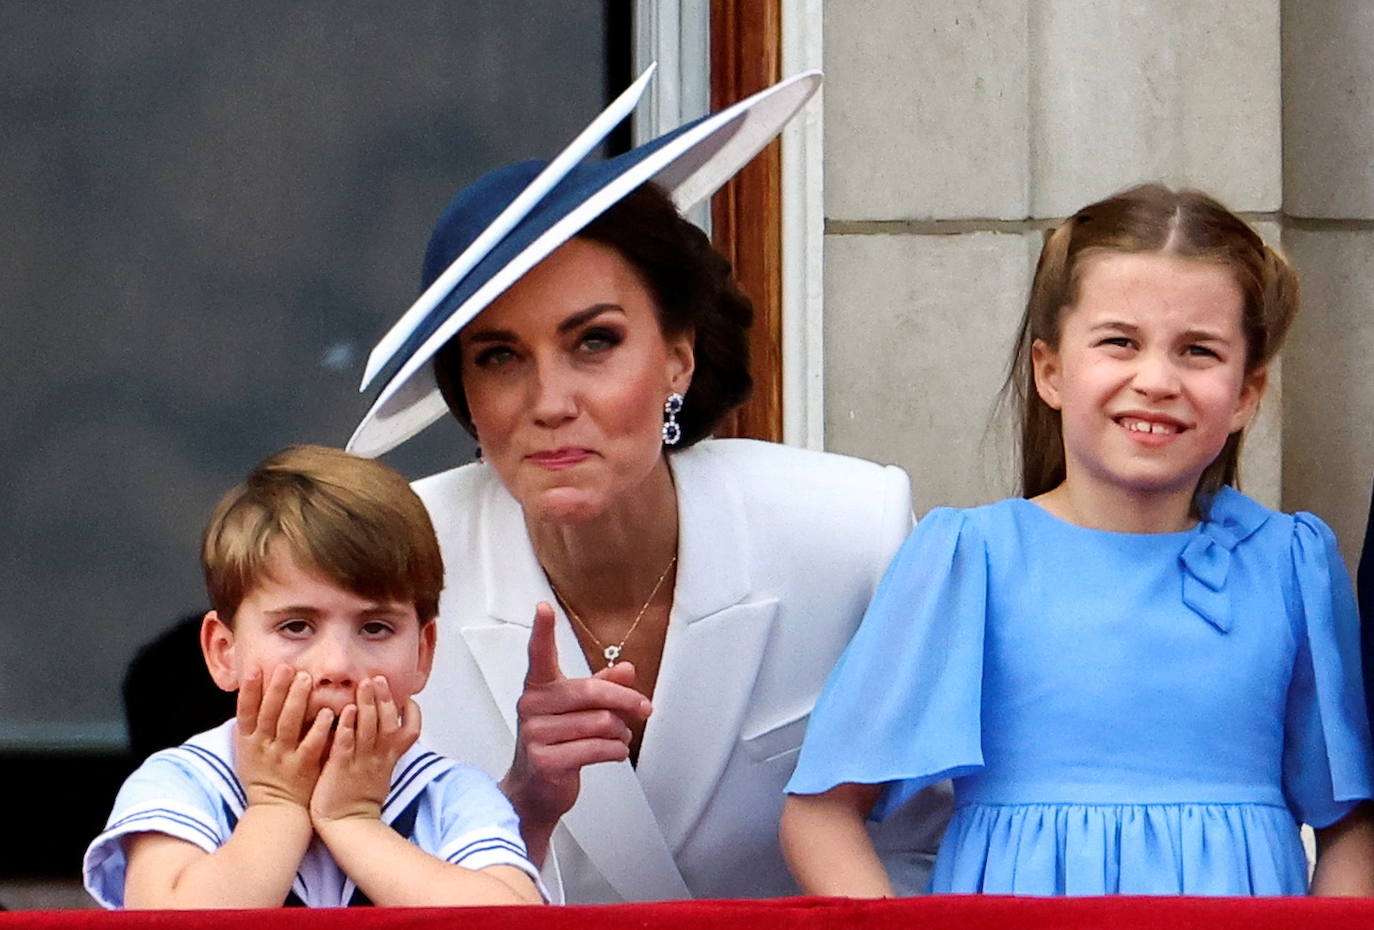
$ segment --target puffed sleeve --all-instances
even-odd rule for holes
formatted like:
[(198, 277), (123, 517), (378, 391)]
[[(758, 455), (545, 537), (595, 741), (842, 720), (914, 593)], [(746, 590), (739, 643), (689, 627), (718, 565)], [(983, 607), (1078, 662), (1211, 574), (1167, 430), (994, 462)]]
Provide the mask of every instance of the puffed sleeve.
[(1297, 607), (1298, 656), (1289, 695), (1285, 726), (1284, 789), (1290, 806), (1301, 821), (1316, 827), (1326, 827), (1345, 816), (1359, 800), (1371, 797), (1370, 735), (1361, 676), (1359, 619), (1350, 581), (1338, 551), (1334, 534), (1320, 519), (1310, 514), (1296, 513), (1292, 550)]
[(785, 790), (791, 794), (818, 794), (844, 782), (887, 785), (871, 816), (880, 820), (930, 784), (981, 768), (980, 709), (987, 574), (986, 548), (982, 537), (961, 511), (941, 507), (926, 516), (904, 542), (887, 571), (855, 635), (830, 676), (811, 716), (796, 769)]

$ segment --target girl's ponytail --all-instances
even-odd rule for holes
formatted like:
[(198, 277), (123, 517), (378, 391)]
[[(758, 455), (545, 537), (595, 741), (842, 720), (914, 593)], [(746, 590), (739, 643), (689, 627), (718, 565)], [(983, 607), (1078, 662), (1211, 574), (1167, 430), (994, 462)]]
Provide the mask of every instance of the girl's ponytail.
[(1262, 337), (1262, 345), (1251, 348), (1256, 353), (1252, 363), (1266, 364), (1272, 360), (1282, 346), (1300, 307), (1301, 289), (1298, 276), (1281, 252), (1266, 245), (1261, 274), (1261, 318), (1252, 330)]
[(1042, 248), (1016, 341), (1003, 396), (1009, 399), (1019, 414), (1020, 426), (1017, 437), (1017, 453), (1021, 464), (1020, 493), (1028, 499), (1058, 486), (1065, 477), (1065, 461), (1059, 413), (1043, 402), (1036, 389), (1032, 350), (1037, 339), (1056, 346), (1059, 309), (1072, 301), (1070, 250), (1076, 218), (1071, 217), (1049, 233)]

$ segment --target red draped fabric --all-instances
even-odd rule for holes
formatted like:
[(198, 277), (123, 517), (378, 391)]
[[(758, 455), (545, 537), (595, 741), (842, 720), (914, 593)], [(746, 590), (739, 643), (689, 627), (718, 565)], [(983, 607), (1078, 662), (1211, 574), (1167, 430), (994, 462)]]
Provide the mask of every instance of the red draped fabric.
[(1286, 930), (1307, 926), (1330, 930), (1368, 930), (1374, 926), (1374, 899), (1284, 898), (1251, 899), (1110, 897), (1057, 899), (951, 895), (875, 902), (822, 898), (801, 898), (766, 901), (703, 901), (611, 906), (474, 908), (461, 910), (430, 909), (266, 910), (251, 911), (145, 912), (56, 911), (0, 913), (0, 930), (119, 930), (139, 928), (166, 930), (446, 930), (554, 930), (763, 930), (805, 928), (895, 928), (979, 930), (1103, 930), (1156, 930)]

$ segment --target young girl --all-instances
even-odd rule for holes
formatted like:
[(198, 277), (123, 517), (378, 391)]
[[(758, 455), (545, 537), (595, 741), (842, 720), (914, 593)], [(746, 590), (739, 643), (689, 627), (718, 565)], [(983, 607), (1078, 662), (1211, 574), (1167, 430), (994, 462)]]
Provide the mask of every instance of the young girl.
[(1365, 893), (1374, 879), (1369, 733), (1360, 678), (1356, 605), (1331, 532), (1316, 516), (1271, 512), (1234, 489), (1242, 434), (1264, 391), (1267, 370), (1298, 307), (1298, 283), (1290, 267), (1241, 220), (1206, 195), (1145, 185), (1082, 209), (1049, 236), (1039, 261), (1008, 380), (1020, 404), (1023, 496), (971, 510), (936, 509), (920, 522), (898, 554), (812, 715), (782, 822), (783, 849), (801, 886), (810, 893), (876, 896), (892, 892), (862, 824), (866, 815), (879, 819), (925, 785), (953, 777), (957, 806), (931, 876), (933, 891), (1047, 894), (1300, 894), (1309, 887), (1298, 822), (1317, 828), (1314, 893)]

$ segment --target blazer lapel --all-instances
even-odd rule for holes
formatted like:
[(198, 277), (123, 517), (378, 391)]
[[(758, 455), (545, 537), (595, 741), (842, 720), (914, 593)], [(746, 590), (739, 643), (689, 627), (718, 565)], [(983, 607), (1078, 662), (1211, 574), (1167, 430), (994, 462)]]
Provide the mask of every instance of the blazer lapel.
[[(568, 677), (585, 677), (591, 674), (575, 634), (535, 557), (518, 503), (495, 480), (482, 501), (484, 530), (479, 557), (488, 617), (472, 618), (459, 629), (508, 727), (513, 748), (517, 721), (516, 705), (522, 690), (528, 663), (528, 644), (535, 604), (542, 599), (553, 605), (557, 616), (555, 635), (561, 669)], [(686, 898), (691, 896), (673, 860), (634, 769), (627, 762), (597, 764), (583, 769), (578, 800), (561, 822), (601, 874), (623, 898), (630, 901)]]
[[(528, 663), (528, 642), (535, 606), (540, 599), (555, 603), (550, 588), (534, 554), (518, 503), (507, 493), (493, 473), (478, 504), (482, 512), (475, 525), (482, 529), (477, 552), (485, 609), (460, 618), (459, 632), (481, 671), (483, 679), (506, 724), (513, 748), (516, 728), (516, 704), (521, 693)], [(560, 658), (564, 658), (564, 639), (558, 636)], [(455, 573), (460, 584), (464, 574)]]
[(716, 465), (708, 450), (690, 450), (671, 459), (678, 488), (680, 569), (663, 661), (654, 696), (654, 714), (647, 726), (639, 762), (639, 777), (670, 848), (678, 849), (706, 808), (736, 746), (777, 609), (776, 599), (746, 600), (751, 592), (749, 541), (742, 494), (731, 472)]

